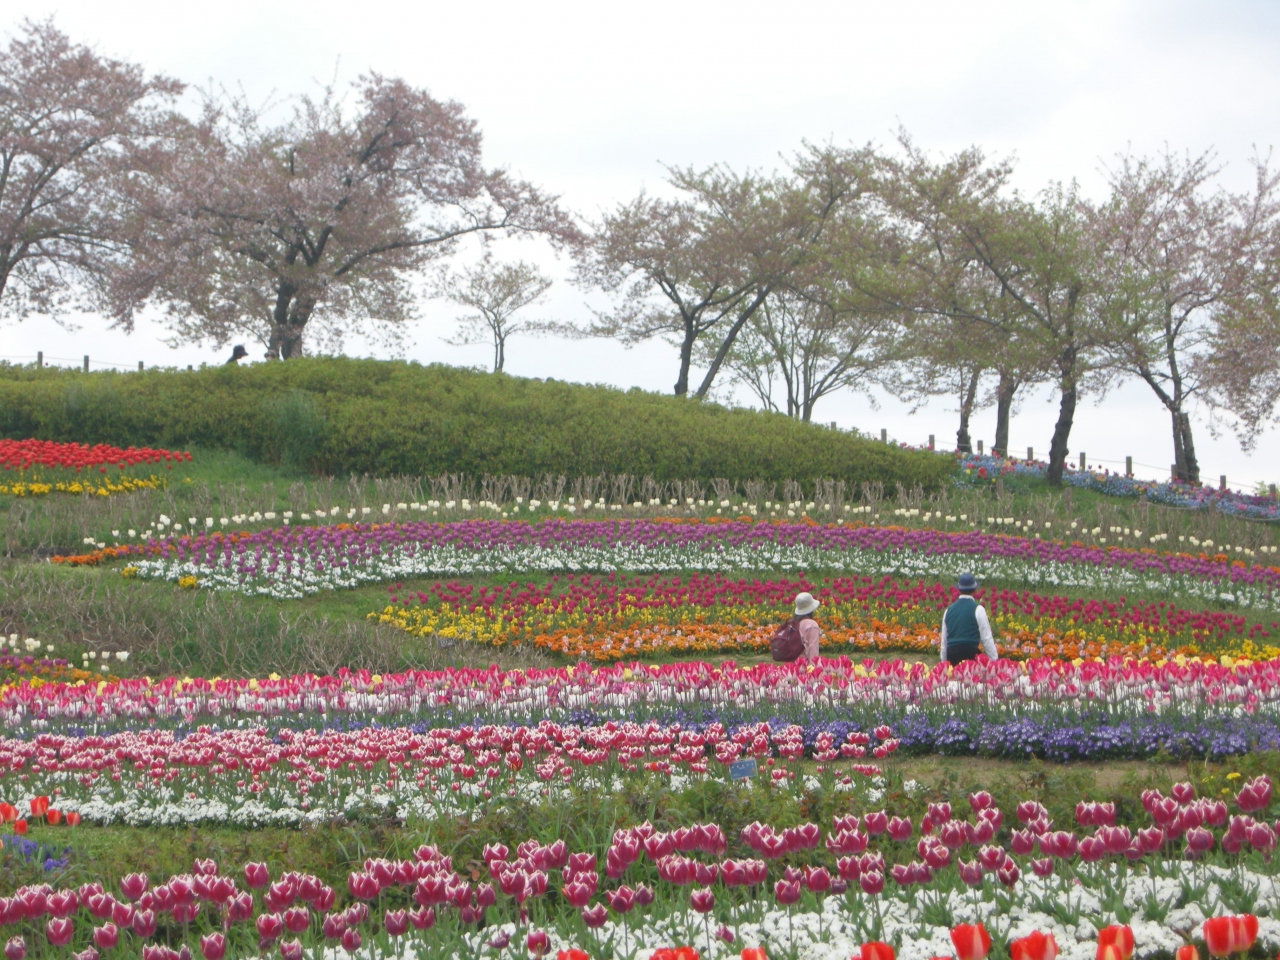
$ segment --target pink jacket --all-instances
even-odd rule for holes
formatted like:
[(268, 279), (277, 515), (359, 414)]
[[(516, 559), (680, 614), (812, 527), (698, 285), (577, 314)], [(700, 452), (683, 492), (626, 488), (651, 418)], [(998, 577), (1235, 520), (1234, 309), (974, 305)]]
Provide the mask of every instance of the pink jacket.
[(817, 658), (819, 654), (819, 643), (821, 631), (816, 621), (810, 618), (799, 621), (799, 630), (803, 645), (803, 656), (810, 660)]

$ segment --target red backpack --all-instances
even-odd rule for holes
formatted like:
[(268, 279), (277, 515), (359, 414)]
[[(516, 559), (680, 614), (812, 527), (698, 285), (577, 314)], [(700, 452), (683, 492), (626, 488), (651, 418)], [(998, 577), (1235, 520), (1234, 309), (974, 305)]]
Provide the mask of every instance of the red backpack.
[(781, 625), (770, 640), (772, 659), (778, 662), (793, 662), (803, 654), (803, 642), (799, 628), (799, 622), (798, 618), (792, 618)]

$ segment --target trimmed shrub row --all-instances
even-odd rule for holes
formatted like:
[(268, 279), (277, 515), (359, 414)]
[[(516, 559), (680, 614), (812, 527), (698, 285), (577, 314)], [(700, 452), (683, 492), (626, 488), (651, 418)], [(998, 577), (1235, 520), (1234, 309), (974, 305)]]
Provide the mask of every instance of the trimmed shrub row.
[(801, 480), (881, 481), (936, 489), (955, 469), (954, 458), (903, 449), (775, 415), (639, 391), (519, 378), (439, 365), (336, 358), (308, 358), (243, 367), (222, 366), (193, 371), (154, 370), (141, 373), (84, 372), (0, 365), (0, 436), (171, 448), (189, 446), (238, 450), (257, 460), (281, 463), (326, 474), (433, 475), (443, 473), (588, 476), (603, 473), (626, 473), (658, 479)]

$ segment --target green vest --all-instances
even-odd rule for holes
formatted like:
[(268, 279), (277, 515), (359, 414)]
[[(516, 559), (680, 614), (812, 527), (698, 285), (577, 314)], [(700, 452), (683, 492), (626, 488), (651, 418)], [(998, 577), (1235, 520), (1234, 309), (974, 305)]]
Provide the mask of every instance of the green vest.
[(944, 617), (947, 633), (947, 647), (972, 645), (976, 647), (980, 642), (980, 634), (976, 616), (977, 602), (973, 599), (967, 599), (962, 597), (951, 604), (947, 609)]

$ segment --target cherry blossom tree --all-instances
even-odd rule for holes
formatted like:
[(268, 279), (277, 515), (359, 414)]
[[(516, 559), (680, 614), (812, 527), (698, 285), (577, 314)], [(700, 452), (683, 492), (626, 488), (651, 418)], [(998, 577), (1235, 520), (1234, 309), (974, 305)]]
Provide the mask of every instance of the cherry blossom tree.
[(177, 82), (161, 77), (147, 79), (140, 67), (100, 56), (91, 49), (75, 44), (50, 22), (27, 22), (0, 53), (0, 314), (22, 318), (36, 312), (58, 316), (69, 302), (92, 300), (81, 296), (97, 292), (128, 250), (121, 240), (119, 178), (149, 164), (153, 136), (165, 125), (168, 102), (183, 89)]
[(536, 266), (525, 262), (495, 263), (487, 253), (480, 263), (443, 279), (439, 293), (454, 303), (476, 312), (459, 318), (459, 333), (447, 342), (457, 345), (466, 345), (491, 341), (494, 348), (494, 372), (502, 372), (505, 362), (506, 341), (512, 335), (533, 329), (534, 325), (527, 321), (516, 321), (513, 316), (524, 308), (540, 301), (553, 282), (541, 273)]
[(200, 119), (175, 132), (168, 169), (137, 187), (138, 228), (133, 239), (134, 269), (115, 289), (117, 318), (127, 328), (140, 302), (161, 302), (176, 340), (224, 343), (243, 334), (262, 342), (269, 358), (289, 359), (302, 354), (304, 340), (335, 349), (348, 334), (363, 333), (393, 341), (415, 313), (414, 278), (428, 265), (453, 252), (461, 238), (540, 234), (562, 245), (579, 239), (572, 219), (538, 188), (482, 164), (480, 131), (458, 103), (440, 101), (398, 79), (369, 75), (355, 83), (350, 105), (331, 89), (318, 99), (300, 98), (288, 118), (273, 123), (265, 110), (252, 109), (242, 100), (209, 96)]

